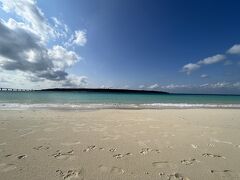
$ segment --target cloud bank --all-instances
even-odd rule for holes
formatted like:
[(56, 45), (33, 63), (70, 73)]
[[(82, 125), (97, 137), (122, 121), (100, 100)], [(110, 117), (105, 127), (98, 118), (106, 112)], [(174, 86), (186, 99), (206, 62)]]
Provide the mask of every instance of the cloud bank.
[[(4, 77), (9, 76), (13, 77), (17, 74), (21, 74), (29, 82), (46, 82), (58, 86), (60, 85), (65, 86), (83, 86), (87, 84), (87, 77), (83, 76), (77, 76), (69, 73), (65, 70), (78, 62), (81, 58), (76, 52), (63, 45), (54, 43), (55, 42), (61, 42), (65, 45), (64, 41), (71, 44), (71, 46), (83, 46), (87, 43), (86, 31), (76, 30), (73, 35), (69, 34), (69, 30), (68, 26), (60, 21), (55, 17), (52, 18), (53, 24), (49, 22), (42, 11), (37, 5), (36, 1), (32, 0), (20, 0), (16, 1), (0, 0), (2, 9), (7, 13), (14, 13), (17, 19), (9, 18), (8, 20), (0, 19), (0, 73), (2, 77), (4, 72)], [(49, 47), (50, 41), (53, 45)], [(10, 80), (15, 78), (8, 78)]]

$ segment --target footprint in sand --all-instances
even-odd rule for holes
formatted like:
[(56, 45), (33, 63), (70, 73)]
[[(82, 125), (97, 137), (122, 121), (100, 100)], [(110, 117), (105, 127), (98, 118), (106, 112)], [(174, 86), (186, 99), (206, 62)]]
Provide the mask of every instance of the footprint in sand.
[(167, 174), (163, 172), (159, 173), (159, 176), (162, 178), (169, 180), (177, 179), (178, 180), (191, 180), (187, 177), (186, 177), (180, 173), (177, 173)]
[(9, 164), (1, 163), (0, 166), (0, 171), (3, 172), (8, 172), (13, 170), (17, 168), (15, 164)]
[(142, 148), (142, 150), (140, 152), (141, 155), (145, 155), (149, 153), (150, 152), (154, 152), (158, 153), (162, 152), (158, 149), (144, 148)]
[(124, 157), (124, 155), (120, 154), (116, 154), (112, 156), (115, 157), (113, 158), (120, 159)]
[(133, 154), (131, 153), (127, 153), (123, 154), (116, 154), (112, 156), (117, 159), (121, 159), (127, 156), (131, 156)]
[(240, 145), (235, 145), (235, 147), (240, 148)]
[(55, 154), (51, 155), (57, 159), (62, 159), (66, 160), (69, 159), (73, 159), (74, 156), (73, 155), (74, 151), (72, 150), (71, 150), (67, 152), (60, 152), (60, 150), (58, 150)]
[(185, 160), (181, 160), (181, 163), (185, 165), (191, 165), (197, 162), (200, 162), (193, 158), (191, 159), (187, 160), (183, 159)]
[(210, 172), (221, 177), (221, 179), (239, 179), (240, 177), (237, 173), (231, 172), (233, 171), (226, 169), (228, 170), (220, 170), (222, 171), (216, 170), (211, 170)]
[(125, 171), (121, 168), (117, 167), (108, 167), (103, 165), (99, 165), (101, 166), (98, 166), (99, 170), (103, 173), (111, 173), (119, 175), (124, 174)]
[(84, 148), (83, 152), (89, 152), (97, 148), (96, 147), (95, 145), (92, 145), (88, 146), (85, 150)]
[(209, 157), (216, 158), (220, 158), (227, 159), (223, 156), (209, 153), (205, 153), (201, 155), (204, 157)]
[(12, 154), (8, 154), (3, 157), (8, 157), (12, 156)]
[(109, 149), (110, 152), (114, 152), (117, 151), (117, 148), (113, 148)]
[(84, 172), (85, 172), (83, 168), (79, 169), (81, 170), (73, 170), (73, 169), (65, 171), (60, 170), (56, 170), (56, 171), (62, 179), (67, 180), (75, 179), (79, 179), (84, 180)]
[(51, 148), (48, 146), (40, 145), (42, 146), (38, 146), (32, 148), (35, 150), (47, 150)]
[(19, 160), (23, 159), (27, 157), (28, 156), (24, 154), (22, 155), (17, 156), (17, 157)]
[(144, 155), (152, 151), (152, 149), (150, 148), (142, 148), (142, 151), (141, 149), (140, 154)]
[(156, 149), (152, 150), (156, 152), (156, 153), (160, 153), (161, 151), (158, 149)]

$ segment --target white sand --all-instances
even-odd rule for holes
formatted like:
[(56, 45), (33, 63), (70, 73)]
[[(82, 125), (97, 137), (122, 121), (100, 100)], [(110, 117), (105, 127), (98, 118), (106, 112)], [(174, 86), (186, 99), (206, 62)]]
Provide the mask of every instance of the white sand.
[(71, 111), (40, 110), (36, 111), (0, 111), (0, 179), (7, 180), (36, 180), (75, 179), (101, 180), (124, 179), (132, 180), (179, 179), (203, 180), (208, 179), (240, 179), (240, 110), (220, 109), (186, 109), (182, 110), (104, 110), (83, 112)]

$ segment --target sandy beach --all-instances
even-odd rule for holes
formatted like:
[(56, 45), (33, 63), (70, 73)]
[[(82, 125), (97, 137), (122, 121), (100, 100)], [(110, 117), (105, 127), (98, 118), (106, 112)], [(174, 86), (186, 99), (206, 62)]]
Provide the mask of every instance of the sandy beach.
[(240, 110), (236, 109), (171, 109), (166, 110), (110, 110), (80, 111), (46, 110), (0, 111), (0, 179), (7, 180), (45, 180), (72, 179), (107, 180), (120, 179), (135, 180), (174, 179), (194, 180), (211, 179), (215, 180), (226, 179), (240, 179)]

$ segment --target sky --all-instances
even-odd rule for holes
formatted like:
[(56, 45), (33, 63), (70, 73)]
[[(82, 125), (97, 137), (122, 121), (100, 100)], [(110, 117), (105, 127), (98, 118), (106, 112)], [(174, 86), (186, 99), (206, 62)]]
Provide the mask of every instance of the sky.
[(0, 0), (0, 87), (23, 88), (37, 89), (59, 87), (117, 88), (158, 90), (179, 93), (213, 93), (240, 94), (240, 26), (239, 22), (240, 14), (240, 1), (235, 0), (203, 0), (199, 1), (185, 0), (94, 0), (37, 0)]

